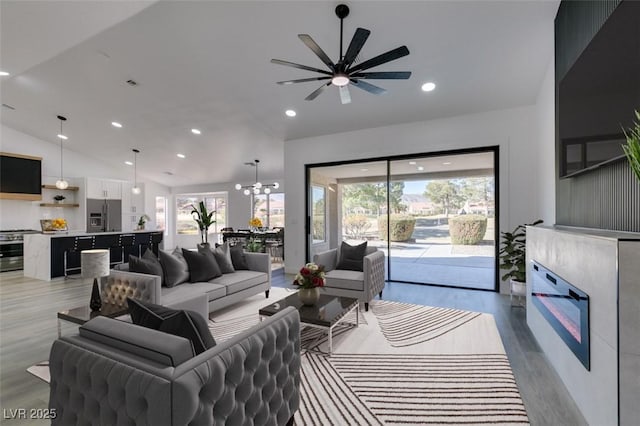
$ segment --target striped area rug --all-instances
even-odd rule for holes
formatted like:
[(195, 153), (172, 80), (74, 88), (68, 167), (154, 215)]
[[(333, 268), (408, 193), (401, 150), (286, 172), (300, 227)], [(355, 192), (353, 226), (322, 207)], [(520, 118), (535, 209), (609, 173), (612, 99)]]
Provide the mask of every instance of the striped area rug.
[[(325, 333), (315, 328), (302, 328), (301, 343), (303, 347), (300, 408), (295, 417), (296, 425), (322, 426), (327, 425), (517, 425), (528, 424), (527, 414), (492, 316), (488, 314), (376, 300), (371, 303), (369, 312), (360, 311), (360, 327), (338, 329), (334, 334), (334, 354), (327, 357), (327, 339)], [(257, 308), (267, 304), (263, 299), (260, 303), (211, 318), (210, 327), (217, 341), (222, 341), (258, 323)], [(278, 294), (275, 300), (287, 296)]]

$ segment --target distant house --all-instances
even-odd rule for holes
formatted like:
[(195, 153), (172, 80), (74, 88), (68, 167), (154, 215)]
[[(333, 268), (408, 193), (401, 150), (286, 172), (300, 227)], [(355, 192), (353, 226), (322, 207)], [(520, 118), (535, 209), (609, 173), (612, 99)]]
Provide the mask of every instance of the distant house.
[(401, 197), (401, 203), (407, 206), (406, 213), (410, 214), (423, 215), (431, 215), (437, 213), (437, 207), (434, 203), (429, 200), (429, 198), (421, 194), (403, 194)]

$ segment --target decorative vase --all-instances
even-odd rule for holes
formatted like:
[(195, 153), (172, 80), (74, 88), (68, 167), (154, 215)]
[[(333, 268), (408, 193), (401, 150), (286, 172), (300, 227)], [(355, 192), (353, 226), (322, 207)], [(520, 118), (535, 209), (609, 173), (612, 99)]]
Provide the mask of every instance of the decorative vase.
[(303, 305), (310, 306), (316, 305), (314, 304), (318, 302), (320, 295), (320, 290), (318, 286), (313, 288), (302, 288), (298, 291), (298, 295), (300, 300), (303, 304)]
[(98, 283), (98, 279), (94, 278), (89, 307), (90, 306), (91, 311), (98, 311), (101, 309), (102, 303), (99, 290)]

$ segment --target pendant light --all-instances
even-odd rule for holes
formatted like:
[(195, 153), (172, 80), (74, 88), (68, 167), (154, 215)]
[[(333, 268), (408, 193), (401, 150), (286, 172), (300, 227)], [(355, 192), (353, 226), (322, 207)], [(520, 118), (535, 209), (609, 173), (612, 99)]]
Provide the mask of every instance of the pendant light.
[(137, 155), (140, 151), (139, 150), (134, 148), (132, 150), (134, 154), (134, 185), (132, 188), (132, 193), (136, 195), (141, 194), (141, 190), (139, 186), (138, 188), (137, 177)]
[(63, 190), (68, 188), (69, 184), (63, 177), (63, 141), (69, 138), (64, 135), (62, 126), (64, 121), (66, 121), (66, 117), (59, 115), (57, 117), (60, 121), (60, 133), (57, 135), (60, 140), (60, 179), (56, 181), (55, 186), (59, 189)]
[(270, 184), (263, 184), (259, 181), (258, 176), (258, 166), (260, 161), (257, 159), (252, 162), (245, 163), (245, 165), (255, 167), (255, 183), (250, 185), (246, 185), (236, 184), (235, 187), (236, 190), (245, 190), (242, 192), (246, 195), (254, 194), (255, 195), (259, 195), (262, 189), (265, 194), (271, 194), (271, 188), (276, 189), (280, 188), (277, 182)]

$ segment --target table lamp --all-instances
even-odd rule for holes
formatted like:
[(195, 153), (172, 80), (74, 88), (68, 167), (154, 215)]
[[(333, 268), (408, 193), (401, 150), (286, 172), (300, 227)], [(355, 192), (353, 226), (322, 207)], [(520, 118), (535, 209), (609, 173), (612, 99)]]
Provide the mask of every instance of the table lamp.
[(91, 250), (85, 250), (81, 251), (81, 273), (83, 278), (94, 278), (93, 285), (89, 306), (92, 311), (99, 311), (102, 305), (98, 283), (98, 278), (109, 275), (110, 257), (110, 251), (107, 249), (93, 249)]

